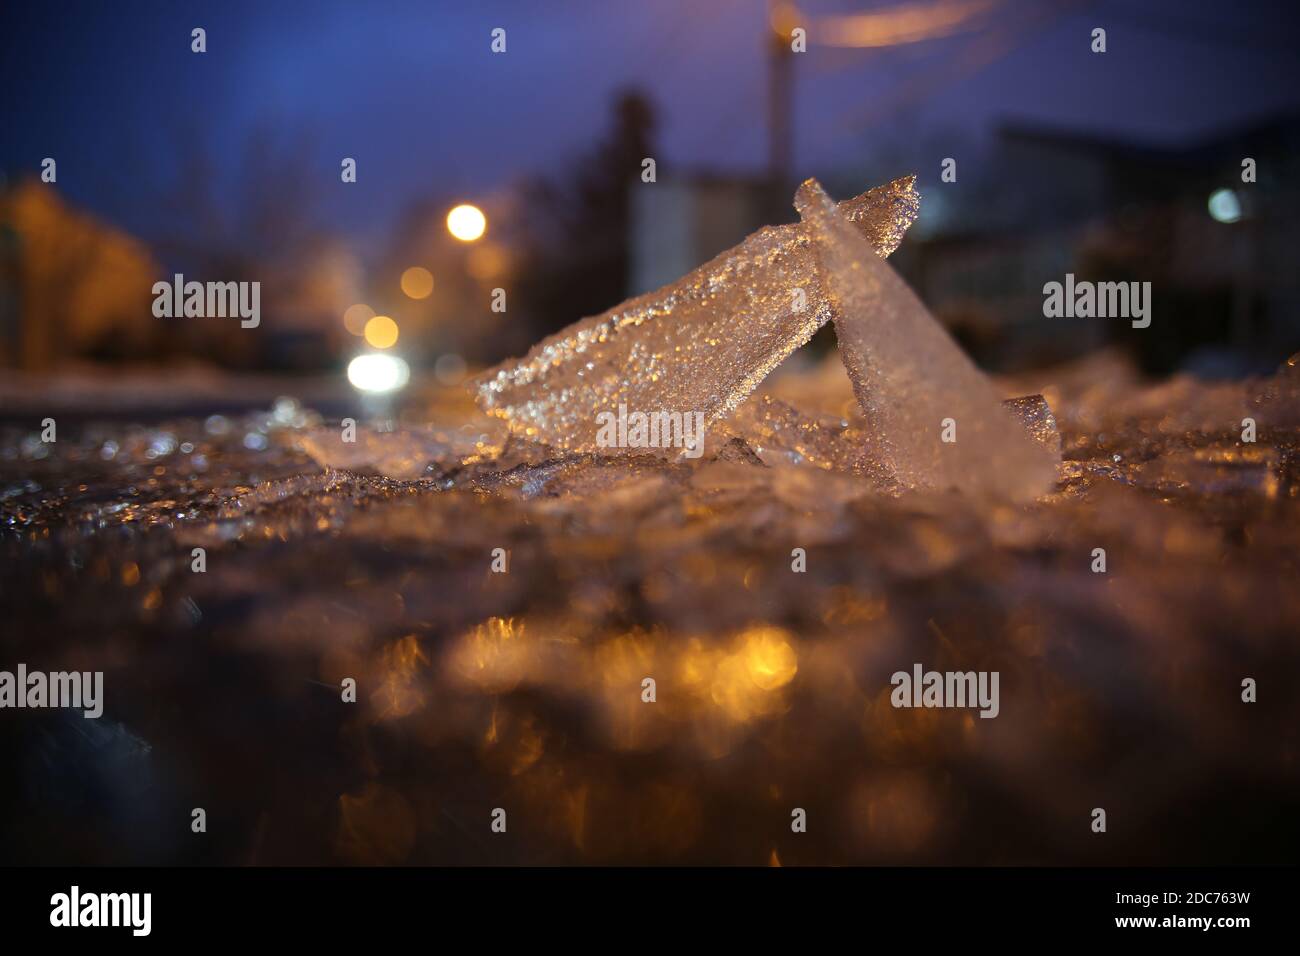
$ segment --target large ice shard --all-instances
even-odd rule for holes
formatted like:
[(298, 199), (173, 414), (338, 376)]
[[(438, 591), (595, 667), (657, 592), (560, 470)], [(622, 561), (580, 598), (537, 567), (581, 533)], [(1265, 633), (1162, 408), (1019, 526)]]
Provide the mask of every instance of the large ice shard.
[(795, 202), (815, 247), (824, 291), (830, 301), (840, 352), (870, 427), (870, 453), (904, 488), (957, 488), (975, 494), (1022, 500), (1048, 492), (1055, 481), (1057, 455), (1037, 440), (1003, 407), (991, 382), (968, 358), (901, 279), (845, 217), (817, 182), (809, 179), (799, 190)]
[[(535, 345), (523, 359), (507, 361), (484, 373), (474, 383), (481, 407), (508, 422), (511, 430), (568, 451), (597, 451), (600, 413), (618, 414), (621, 405), (631, 412), (702, 414), (706, 427), (732, 411), (762, 379), (830, 319), (830, 310), (806, 230), (799, 223), (762, 229), (673, 284), (621, 304), (597, 316), (583, 319)], [(863, 247), (885, 257), (894, 251), (918, 213), (919, 200), (910, 175), (839, 204), (839, 214)]]

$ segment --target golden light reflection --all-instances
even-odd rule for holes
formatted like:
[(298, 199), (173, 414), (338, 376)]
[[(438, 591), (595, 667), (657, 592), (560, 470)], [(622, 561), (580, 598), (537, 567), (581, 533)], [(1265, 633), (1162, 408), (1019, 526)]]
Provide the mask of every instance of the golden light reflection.
[(678, 661), (678, 679), (686, 688), (699, 688), (705, 685), (711, 674), (715, 657), (699, 638), (691, 638), (687, 643)]
[(428, 665), (429, 661), (415, 635), (411, 634), (391, 643), (384, 648), (382, 655), (383, 678), (378, 697), (381, 718), (395, 718), (407, 716), (423, 707), (427, 701), (418, 672), (420, 665)]
[(732, 651), (723, 655), (715, 662), (709, 685), (710, 699), (731, 719), (739, 723), (785, 710), (784, 698), (777, 691), (792, 680), (797, 671), (797, 656), (789, 633), (777, 627), (759, 625), (738, 635)]
[(447, 226), (450, 233), (457, 239), (464, 242), (470, 242), (475, 241), (482, 237), (486, 230), (486, 218), (482, 210), (471, 204), (461, 204), (450, 210), (447, 216)]
[(413, 299), (420, 300), (424, 299), (431, 295), (434, 287), (434, 278), (431, 272), (423, 267), (413, 266), (403, 272), (400, 281), (400, 285), (404, 294)]
[(502, 693), (513, 689), (527, 672), (531, 654), (525, 635), (525, 625), (521, 619), (492, 617), (471, 629), (458, 640), (451, 652), (450, 667), (466, 680), (491, 693)]
[(367, 343), (374, 348), (381, 349), (387, 349), (396, 344), (399, 336), (399, 330), (395, 321), (387, 316), (374, 316), (364, 326), (364, 336)]
[[(648, 706), (642, 695), (647, 691), (643, 682), (648, 677), (657, 680), (661, 676), (657, 661), (672, 654), (675, 642), (665, 641), (665, 635), (658, 631), (635, 631), (602, 643), (594, 654), (595, 671), (604, 682), (604, 728), (607, 739), (620, 750), (649, 750), (667, 742), (670, 732), (668, 712), (661, 706)], [(679, 700), (676, 691), (670, 680), (663, 688), (672, 701)], [(656, 702), (659, 692), (656, 683)]]
[(746, 632), (742, 636), (744, 657), (751, 680), (763, 690), (774, 690), (790, 682), (798, 671), (797, 656), (788, 639), (788, 633), (777, 627), (757, 627)]
[(595, 655), (597, 670), (606, 684), (619, 687), (630, 684), (639, 685), (642, 678), (649, 675), (654, 669), (654, 650), (655, 642), (652, 637), (642, 632), (634, 632), (616, 637), (601, 644), (597, 649)]
[(373, 308), (363, 303), (356, 303), (347, 308), (343, 315), (343, 322), (346, 329), (350, 334), (357, 336), (363, 336), (366, 325), (376, 314)]

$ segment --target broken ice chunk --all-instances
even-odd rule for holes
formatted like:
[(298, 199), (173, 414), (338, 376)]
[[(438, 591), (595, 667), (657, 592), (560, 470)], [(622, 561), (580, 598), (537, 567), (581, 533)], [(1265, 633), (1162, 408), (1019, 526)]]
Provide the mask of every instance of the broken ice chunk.
[(870, 451), (904, 487), (958, 488), (972, 493), (1015, 499), (1032, 498), (1051, 490), (1059, 457), (1034, 440), (1002, 406), (989, 379), (965, 355), (900, 278), (861, 237), (814, 179), (801, 186), (795, 202), (813, 241), (821, 269), (823, 286), (831, 304), (840, 352), (870, 426)]
[[(511, 430), (568, 451), (606, 451), (599, 437), (601, 412), (617, 416), (622, 405), (629, 413), (703, 415), (706, 427), (733, 410), (764, 377), (829, 319), (830, 314), (806, 231), (800, 224), (764, 228), (673, 284), (621, 304), (597, 316), (583, 319), (535, 345), (523, 359), (509, 361), (487, 371), (474, 382), (480, 406), (509, 423)], [(839, 214), (865, 247), (884, 257), (892, 253), (917, 215), (919, 200), (911, 176), (872, 190), (841, 205)]]

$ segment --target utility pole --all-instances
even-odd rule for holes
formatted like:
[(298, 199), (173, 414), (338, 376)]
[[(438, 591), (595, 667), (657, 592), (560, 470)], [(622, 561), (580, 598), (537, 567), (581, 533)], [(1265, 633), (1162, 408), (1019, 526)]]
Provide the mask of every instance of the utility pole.
[(792, 104), (793, 58), (791, 31), (796, 26), (793, 7), (782, 0), (769, 0), (768, 71), (769, 176), (776, 191), (783, 191), (790, 185), (792, 174), (791, 108)]

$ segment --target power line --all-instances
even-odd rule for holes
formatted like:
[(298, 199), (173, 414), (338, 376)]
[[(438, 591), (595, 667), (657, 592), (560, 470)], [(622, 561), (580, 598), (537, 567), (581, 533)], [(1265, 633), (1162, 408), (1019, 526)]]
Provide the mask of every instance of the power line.
[(1053, 8), (1035, 4), (1032, 8), (1038, 13), (1017, 21), (1017, 29), (1009, 29), (1005, 26), (994, 32), (977, 34), (965, 44), (964, 55), (953, 59), (948, 69), (928, 71), (883, 102), (876, 105), (845, 123), (854, 128), (872, 126), (902, 109), (931, 98), (940, 91), (976, 73), (1002, 58), (1067, 15), (1076, 14), (1095, 0), (1064, 0)]

